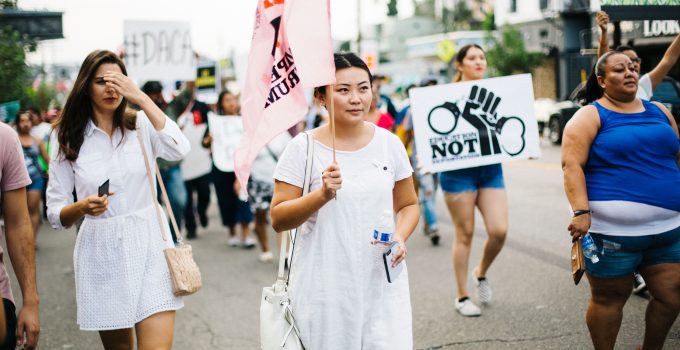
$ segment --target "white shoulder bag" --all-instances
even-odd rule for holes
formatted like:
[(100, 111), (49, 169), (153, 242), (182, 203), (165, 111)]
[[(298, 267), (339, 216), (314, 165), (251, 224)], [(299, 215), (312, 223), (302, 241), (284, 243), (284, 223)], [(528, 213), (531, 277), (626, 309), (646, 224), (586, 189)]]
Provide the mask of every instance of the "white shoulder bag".
[[(305, 349), (299, 337), (300, 332), (295, 322), (290, 304), (290, 300), (288, 288), (288, 279), (292, 268), (293, 254), (290, 255), (288, 276), (285, 275), (284, 268), (287, 244), (289, 237), (294, 248), (297, 229), (283, 233), (280, 250), (278, 276), (273, 286), (263, 288), (260, 312), (260, 327), (261, 349), (266, 350), (284, 349), (289, 350), (298, 350)], [(310, 131), (306, 133), (308, 143), (304, 183), (303, 188), (303, 196), (309, 192), (311, 180), (314, 146), (314, 141)]]

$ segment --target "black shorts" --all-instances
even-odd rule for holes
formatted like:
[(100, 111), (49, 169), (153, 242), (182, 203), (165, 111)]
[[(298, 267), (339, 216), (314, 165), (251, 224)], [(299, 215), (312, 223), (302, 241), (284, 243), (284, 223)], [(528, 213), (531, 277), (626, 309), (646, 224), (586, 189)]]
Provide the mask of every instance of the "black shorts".
[(4, 309), (4, 316), (6, 320), (6, 324), (7, 328), (6, 333), (7, 333), (5, 342), (0, 345), (0, 350), (14, 350), (16, 347), (16, 332), (17, 322), (16, 311), (15, 306), (13, 302), (7, 299), (3, 299)]

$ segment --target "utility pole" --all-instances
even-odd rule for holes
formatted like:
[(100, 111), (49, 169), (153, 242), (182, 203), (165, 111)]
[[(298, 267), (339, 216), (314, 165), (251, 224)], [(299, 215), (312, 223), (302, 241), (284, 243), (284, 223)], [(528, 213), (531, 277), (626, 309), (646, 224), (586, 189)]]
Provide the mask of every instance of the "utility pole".
[(356, 53), (357, 55), (361, 55), (361, 44), (362, 38), (361, 17), (361, 1), (357, 0), (357, 37), (356, 41), (357, 45)]

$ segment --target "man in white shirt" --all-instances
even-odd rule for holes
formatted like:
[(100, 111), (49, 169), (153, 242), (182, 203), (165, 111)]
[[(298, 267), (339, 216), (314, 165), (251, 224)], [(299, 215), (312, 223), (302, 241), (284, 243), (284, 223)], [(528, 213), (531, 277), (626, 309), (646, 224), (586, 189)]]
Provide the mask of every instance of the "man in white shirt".
[[(660, 62), (649, 72), (640, 76), (637, 97), (641, 99), (649, 100), (652, 96), (655, 89), (662, 81), (680, 57), (680, 34), (678, 34), (666, 51)], [(596, 15), (596, 20), (601, 32), (598, 47), (598, 58), (609, 50), (607, 30), (609, 19), (607, 14), (603, 11), (599, 11)], [(627, 55), (633, 62), (636, 70), (640, 75), (640, 67), (641, 61), (634, 49), (628, 46), (619, 46), (614, 50)]]

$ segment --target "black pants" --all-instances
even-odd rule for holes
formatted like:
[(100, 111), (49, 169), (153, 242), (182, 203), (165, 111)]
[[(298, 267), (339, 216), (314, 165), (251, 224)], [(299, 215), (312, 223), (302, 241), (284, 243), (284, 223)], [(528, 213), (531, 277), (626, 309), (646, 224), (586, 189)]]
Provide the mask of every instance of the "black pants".
[[(206, 211), (210, 203), (210, 181), (211, 175), (207, 174), (202, 176), (185, 182), (185, 185), (187, 193), (187, 200), (184, 213), (185, 219), (185, 226), (188, 232), (195, 232), (197, 228), (195, 214), (197, 213), (201, 216), (205, 217), (207, 215)], [(196, 212), (194, 212), (194, 190), (197, 194)]]
[(235, 226), (238, 223), (250, 223), (253, 219), (253, 215), (248, 203), (239, 200), (238, 196), (234, 191), (234, 182), (236, 178), (234, 172), (222, 172), (213, 165), (212, 175), (212, 179), (217, 198), (223, 225), (227, 227)]
[(3, 299), (4, 309), (4, 316), (6, 320), (6, 333), (7, 333), (5, 341), (0, 345), (0, 350), (14, 350), (16, 347), (16, 334), (17, 320), (15, 306), (11, 301), (7, 299)]

